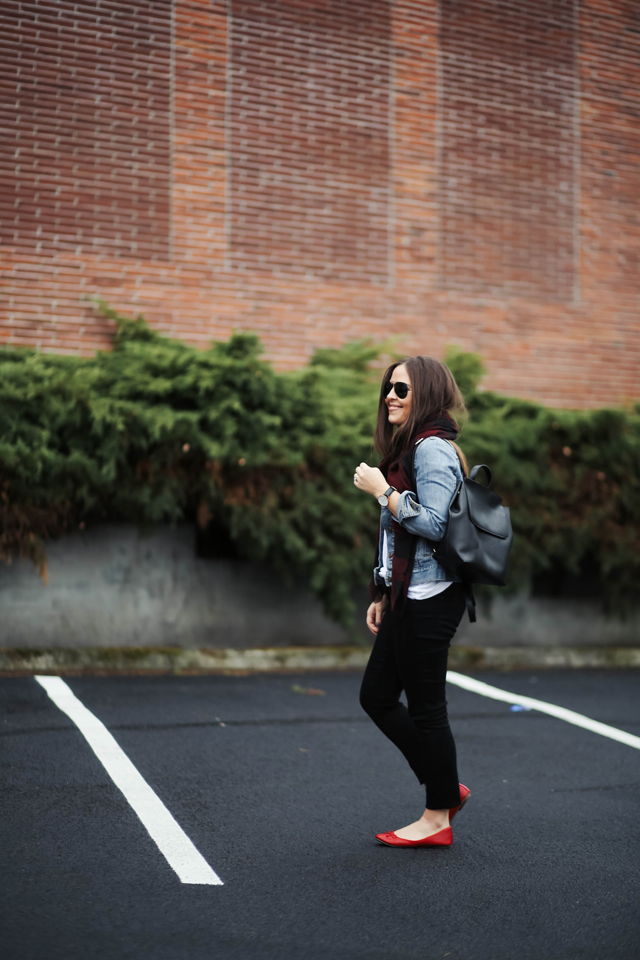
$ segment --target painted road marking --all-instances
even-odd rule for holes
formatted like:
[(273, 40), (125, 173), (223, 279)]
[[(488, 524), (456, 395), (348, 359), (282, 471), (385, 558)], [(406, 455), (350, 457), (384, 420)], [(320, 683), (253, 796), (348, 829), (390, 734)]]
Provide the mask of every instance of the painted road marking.
[(640, 749), (640, 737), (631, 734), (606, 724), (591, 719), (579, 713), (550, 703), (526, 696), (509, 692), (453, 671), (447, 671), (447, 677), (448, 681), (462, 688), (489, 698), (534, 709), (627, 745), (636, 749)]
[(42, 686), (59, 709), (67, 715), (78, 728), (116, 785), (121, 791), (172, 868), (184, 884), (222, 885), (222, 881), (207, 863), (162, 802), (140, 774), (102, 722), (82, 704), (62, 678), (54, 676), (35, 676), (35, 680)]

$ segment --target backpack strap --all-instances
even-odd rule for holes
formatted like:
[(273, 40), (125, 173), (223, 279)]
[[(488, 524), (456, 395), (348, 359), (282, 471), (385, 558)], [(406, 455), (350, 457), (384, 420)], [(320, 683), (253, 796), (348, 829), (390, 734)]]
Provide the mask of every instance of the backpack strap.
[(476, 623), (476, 603), (473, 591), (472, 583), (464, 581), (463, 584), (466, 609), (471, 623)]
[[(465, 604), (469, 619), (471, 623), (477, 622), (476, 611), (476, 603), (472, 585), (469, 581), (463, 581), (462, 584), (464, 591)], [(413, 453), (411, 460), (411, 485), (415, 492), (416, 498), (419, 502), (417, 491), (415, 463), (417, 448), (427, 438), (420, 438), (414, 446)], [(450, 441), (445, 440), (452, 448), (460, 464), (463, 476), (465, 475), (459, 456), (455, 447)], [(431, 544), (435, 546), (432, 541), (427, 541)], [(489, 480), (491, 478), (489, 473)]]
[(417, 449), (419, 445), (423, 442), (425, 438), (418, 439), (414, 446), (411, 458), (410, 471), (411, 490), (415, 492), (417, 501), (419, 502), (417, 491), (416, 476), (416, 470), (415, 465)]
[[(410, 473), (411, 487), (415, 492), (417, 501), (419, 502), (417, 491), (415, 462), (418, 446), (427, 439), (429, 439), (424, 437), (417, 440), (413, 449), (413, 454), (411, 458)], [(439, 438), (442, 439), (451, 446), (459, 463), (463, 477), (464, 479), (465, 473), (457, 451), (454, 445), (448, 440), (444, 438)]]

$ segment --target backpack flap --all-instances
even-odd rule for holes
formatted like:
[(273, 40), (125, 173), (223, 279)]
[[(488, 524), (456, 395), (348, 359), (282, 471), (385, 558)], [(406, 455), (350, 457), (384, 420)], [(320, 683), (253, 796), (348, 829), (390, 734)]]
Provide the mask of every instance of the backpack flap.
[(465, 583), (505, 584), (507, 564), (512, 538), (509, 510), (502, 505), (502, 498), (487, 487), (466, 477), (458, 486), (450, 504), (447, 530), (443, 539), (435, 545), (434, 556), (448, 570), (455, 574)]
[[(480, 583), (504, 586), (509, 555), (513, 537), (509, 509), (502, 505), (502, 498), (490, 489), (493, 474), (487, 465), (481, 464), (473, 467), (469, 475), (459, 482), (449, 507), (447, 528), (443, 539), (432, 543), (434, 557), (444, 568), (463, 582), (465, 589), (465, 595), (470, 621), (475, 622), (475, 605), (471, 584)], [(411, 470), (412, 489), (416, 490), (415, 475), (415, 455), (417, 444), (407, 464)], [(483, 469), (489, 485), (480, 484), (475, 478)]]
[(510, 532), (510, 526), (508, 515), (502, 505), (502, 498), (489, 488), (473, 480), (469, 479), (465, 484), (467, 497), (469, 516), (473, 524), (479, 529), (501, 539), (506, 539)]

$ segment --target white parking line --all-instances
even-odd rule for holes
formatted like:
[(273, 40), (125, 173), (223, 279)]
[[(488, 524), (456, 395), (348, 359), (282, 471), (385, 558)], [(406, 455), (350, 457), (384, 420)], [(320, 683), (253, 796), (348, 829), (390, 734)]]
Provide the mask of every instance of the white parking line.
[(61, 677), (52, 676), (35, 676), (35, 680), (45, 689), (52, 700), (76, 725), (116, 785), (121, 791), (170, 865), (184, 884), (219, 885), (223, 883), (202, 856), (159, 798), (143, 778), (101, 721), (82, 704)]
[(453, 671), (448, 671), (447, 676), (448, 681), (460, 687), (483, 696), (509, 703), (521, 705), (550, 715), (593, 732), (617, 741), (636, 749), (640, 749), (640, 737), (628, 733), (603, 723), (591, 719), (581, 714), (562, 707), (526, 696), (509, 692)]

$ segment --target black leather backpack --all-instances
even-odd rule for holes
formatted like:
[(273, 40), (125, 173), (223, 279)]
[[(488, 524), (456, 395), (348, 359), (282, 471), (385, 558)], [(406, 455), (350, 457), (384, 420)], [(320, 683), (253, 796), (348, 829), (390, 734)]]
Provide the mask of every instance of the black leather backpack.
[[(513, 537), (509, 508), (502, 506), (502, 498), (491, 489), (492, 473), (487, 464), (473, 466), (468, 476), (459, 482), (450, 504), (446, 531), (442, 541), (430, 541), (435, 559), (448, 571), (459, 578), (465, 587), (465, 596), (470, 622), (476, 622), (475, 600), (471, 584), (478, 583), (504, 586), (506, 582), (506, 570)], [(475, 479), (481, 470), (485, 471), (488, 481), (486, 486)], [(415, 489), (415, 449), (412, 488)]]

